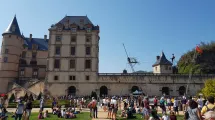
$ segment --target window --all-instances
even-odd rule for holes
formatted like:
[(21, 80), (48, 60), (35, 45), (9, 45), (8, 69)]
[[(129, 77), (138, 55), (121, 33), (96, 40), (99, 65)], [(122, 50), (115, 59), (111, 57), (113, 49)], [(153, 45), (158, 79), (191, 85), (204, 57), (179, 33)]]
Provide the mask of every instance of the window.
[(55, 59), (54, 64), (54, 68), (55, 68), (59, 69), (60, 67), (60, 60), (59, 59)]
[(169, 70), (171, 70), (171, 67), (169, 67)]
[(38, 46), (35, 44), (33, 44), (32, 47), (33, 50), (37, 50)]
[(58, 76), (54, 76), (54, 80), (58, 80)]
[(88, 74), (86, 77), (86, 80), (90, 80), (90, 76)]
[(9, 35), (9, 38), (11, 38), (11, 35)]
[(38, 76), (38, 69), (33, 69), (33, 75), (31, 76), (36, 77)]
[(4, 62), (8, 62), (8, 58), (6, 57), (4, 57)]
[(71, 55), (75, 55), (76, 51), (75, 47), (71, 47)]
[(60, 55), (60, 48), (61, 47), (57, 46), (55, 48), (55, 53), (56, 55)]
[(22, 54), (22, 58), (25, 58), (26, 56), (26, 51), (23, 51)]
[(90, 36), (86, 36), (86, 41), (87, 43), (91, 41), (91, 37)]
[(85, 69), (91, 69), (91, 60), (85, 60)]
[(37, 65), (37, 61), (33, 60), (31, 62), (30, 60), (30, 65)]
[(77, 29), (76, 28), (72, 28), (72, 32), (76, 32)]
[(70, 69), (75, 69), (75, 60), (70, 60)]
[(20, 76), (24, 76), (25, 73), (25, 69), (23, 68), (21, 69), (20, 70)]
[(168, 70), (168, 66), (165, 66), (165, 70)]
[(32, 52), (32, 58), (36, 58), (36, 54), (38, 54), (36, 52)]
[(157, 71), (157, 67), (155, 67), (156, 72)]
[(86, 55), (90, 55), (91, 53), (91, 47), (86, 47)]
[(76, 80), (76, 76), (69, 76), (69, 80)]
[(87, 33), (88, 32), (91, 32), (91, 28), (86, 28)]
[(9, 50), (9, 49), (6, 48), (5, 50), (5, 54), (8, 54)]
[(61, 41), (62, 37), (59, 35), (56, 36), (56, 41), (59, 41), (57, 42)]
[(76, 42), (76, 37), (74, 36), (71, 37), (71, 42)]

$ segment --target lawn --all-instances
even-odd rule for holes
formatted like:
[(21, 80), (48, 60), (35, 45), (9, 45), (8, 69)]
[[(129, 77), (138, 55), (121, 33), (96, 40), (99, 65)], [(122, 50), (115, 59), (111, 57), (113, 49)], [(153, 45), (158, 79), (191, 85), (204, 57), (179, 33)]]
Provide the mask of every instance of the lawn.
[[(133, 115), (137, 117), (133, 119), (129, 119), (118, 117), (117, 116), (117, 120), (143, 120), (145, 119), (141, 118), (143, 116), (139, 114), (135, 114)], [(184, 120), (184, 117), (182, 115), (178, 115), (180, 116), (177, 116), (177, 120)], [(159, 115), (161, 115), (160, 113)], [(119, 114), (118, 115), (119, 117)]]
[[(89, 114), (91, 113), (87, 112), (83, 112), (79, 114), (77, 114), (77, 118), (73, 119), (74, 120), (91, 120), (90, 116), (89, 118), (90, 115)], [(43, 119), (46, 120), (64, 120), (64, 118), (59, 118), (55, 115), (49, 114), (49, 118)], [(30, 120), (37, 120), (38, 118), (37, 119), (38, 113), (32, 113)], [(9, 115), (9, 119), (7, 120), (13, 120), (15, 119), (10, 116), (12, 115)]]

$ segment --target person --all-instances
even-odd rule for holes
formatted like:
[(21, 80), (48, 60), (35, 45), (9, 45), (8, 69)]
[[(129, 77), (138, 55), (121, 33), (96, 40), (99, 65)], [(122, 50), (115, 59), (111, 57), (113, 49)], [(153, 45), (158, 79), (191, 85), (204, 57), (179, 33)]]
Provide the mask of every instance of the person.
[(154, 104), (154, 106), (157, 110), (158, 102), (156, 95), (154, 98), (154, 102), (153, 100)]
[(198, 107), (198, 103), (193, 100), (192, 99), (189, 103), (188, 109), (187, 110), (188, 116), (185, 116), (185, 119), (190, 120), (202, 120), (199, 108)]
[(31, 99), (28, 99), (25, 105), (25, 107), (26, 119), (29, 120), (31, 115), (32, 105)]
[(214, 101), (214, 97), (210, 96), (206, 99), (208, 100), (208, 104), (203, 107), (201, 111), (201, 115), (205, 117), (205, 119), (208, 119), (215, 118), (215, 108)]
[(108, 105), (108, 114), (107, 118), (110, 119), (112, 115), (111, 114), (113, 107), (111, 103), (111, 99), (109, 98), (107, 105)]
[[(149, 120), (160, 120), (161, 119), (157, 114), (157, 112), (153, 111), (151, 113), (151, 118), (150, 116)], [(146, 120), (148, 120), (147, 118)]]
[(0, 120), (7, 120), (8, 117), (6, 108), (3, 108), (2, 111), (0, 118)]
[(171, 100), (168, 96), (167, 101), (168, 110), (171, 111), (171, 107), (172, 105)]
[(201, 110), (203, 106), (203, 101), (200, 95), (197, 100), (199, 110)]
[(168, 115), (166, 113), (162, 116), (162, 120), (170, 120)]
[(44, 101), (43, 96), (40, 100), (40, 110), (43, 111), (44, 105)]
[(169, 116), (170, 120), (177, 120), (177, 117), (173, 111), (170, 112), (170, 118)]
[(150, 110), (148, 97), (146, 95), (144, 102), (143, 114), (145, 119), (148, 120), (149, 118), (149, 112)]
[(182, 109), (183, 111), (187, 111), (186, 107), (187, 109), (186, 104), (187, 101), (185, 96), (183, 96), (181, 101), (182, 105)]
[(38, 119), (44, 119), (43, 115), (41, 110), (40, 110), (38, 115)]
[(48, 118), (48, 111), (47, 109), (44, 113), (44, 117), (43, 115), (44, 118)]
[(22, 117), (24, 110), (24, 103), (23, 105), (22, 101), (21, 99), (18, 103), (17, 108), (15, 114), (16, 112), (15, 120), (18, 120), (16, 119), (21, 120), (22, 118)]
[(112, 103), (113, 107), (112, 114), (112, 119), (115, 120), (116, 120), (116, 116), (118, 109), (118, 105), (117, 101), (115, 97), (113, 97), (111, 105)]
[(175, 114), (176, 112), (178, 116), (179, 114), (178, 105), (178, 101), (176, 97), (174, 100), (173, 106)]
[(162, 114), (165, 114), (166, 112), (165, 102), (164, 97), (161, 97), (160, 103), (160, 107), (162, 110)]

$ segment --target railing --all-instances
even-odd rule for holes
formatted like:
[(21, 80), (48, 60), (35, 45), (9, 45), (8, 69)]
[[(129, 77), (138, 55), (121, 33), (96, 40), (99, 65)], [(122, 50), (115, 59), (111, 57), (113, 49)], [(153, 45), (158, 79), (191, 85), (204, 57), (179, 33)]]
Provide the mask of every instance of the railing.
[[(176, 74), (162, 73), (98, 73), (99, 76), (189, 76), (189, 74)], [(196, 77), (194, 76), (207, 77), (215, 77), (215, 74), (192, 74), (192, 76), (193, 76)]]

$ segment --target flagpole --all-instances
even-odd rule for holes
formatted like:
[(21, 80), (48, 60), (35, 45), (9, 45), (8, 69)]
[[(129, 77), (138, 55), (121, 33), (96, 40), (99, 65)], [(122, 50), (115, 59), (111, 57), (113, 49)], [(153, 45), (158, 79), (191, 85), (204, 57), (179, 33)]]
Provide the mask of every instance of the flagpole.
[[(189, 72), (189, 77), (187, 83), (186, 92), (186, 96), (188, 93), (188, 91), (191, 78), (192, 80), (192, 75), (193, 67), (192, 65), (191, 68)], [(191, 62), (192, 63), (196, 62), (195, 61), (196, 55), (196, 48)]]

